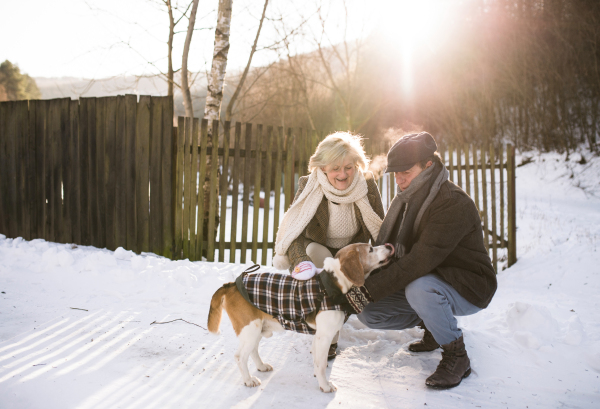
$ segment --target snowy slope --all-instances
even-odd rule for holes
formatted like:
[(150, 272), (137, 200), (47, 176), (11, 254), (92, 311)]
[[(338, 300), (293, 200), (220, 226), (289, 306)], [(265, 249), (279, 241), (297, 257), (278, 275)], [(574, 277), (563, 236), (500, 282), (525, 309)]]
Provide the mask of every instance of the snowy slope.
[(437, 366), (441, 352), (410, 353), (406, 346), (422, 335), (416, 328), (404, 331), (369, 330), (353, 316), (341, 331), (340, 354), (328, 370), (339, 391), (334, 394), (322, 394), (312, 373), (310, 336), (287, 332), (262, 341), (260, 350), (264, 360), (275, 367), (274, 372), (258, 373), (251, 362), (249, 370), (263, 381), (259, 388), (245, 388), (232, 357), (238, 343), (225, 315), (220, 336), (213, 336), (203, 329), (181, 321), (164, 324), (149, 324), (181, 318), (205, 327), (210, 296), (222, 283), (233, 280), (245, 267), (241, 265), (167, 260), (150, 254), (139, 256), (123, 250), (111, 251), (51, 243), (40, 240), (26, 241), (0, 236), (0, 408), (82, 408), (285, 407), (290, 409), (307, 407), (400, 408), (424, 407), (511, 408), (600, 407), (600, 251), (600, 161), (586, 153), (587, 164), (580, 164), (576, 153), (566, 165), (563, 154), (529, 155), (534, 161), (517, 169), (518, 263), (499, 274), (499, 289), (489, 308), (473, 316), (461, 318), (473, 372), (459, 387), (446, 391), (427, 390), (423, 381)]

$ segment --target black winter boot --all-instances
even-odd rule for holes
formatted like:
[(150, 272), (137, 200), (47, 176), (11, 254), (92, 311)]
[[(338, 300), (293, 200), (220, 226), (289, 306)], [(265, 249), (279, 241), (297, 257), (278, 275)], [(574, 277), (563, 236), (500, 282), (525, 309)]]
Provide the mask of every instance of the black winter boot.
[(328, 353), (328, 360), (331, 360), (335, 358), (337, 354), (337, 352), (336, 352), (338, 344), (336, 343), (332, 344), (331, 343)]
[(409, 345), (408, 349), (413, 352), (421, 352), (432, 351), (436, 349), (440, 346), (435, 340), (432, 334), (425, 326), (422, 320), (418, 326), (425, 330), (424, 335), (422, 340), (413, 343)]
[(443, 350), (442, 355), (442, 359), (436, 370), (426, 381), (426, 385), (433, 388), (440, 389), (452, 388), (460, 384), (463, 379), (471, 374), (470, 361), (467, 355), (462, 335), (460, 338), (448, 344), (441, 346)]

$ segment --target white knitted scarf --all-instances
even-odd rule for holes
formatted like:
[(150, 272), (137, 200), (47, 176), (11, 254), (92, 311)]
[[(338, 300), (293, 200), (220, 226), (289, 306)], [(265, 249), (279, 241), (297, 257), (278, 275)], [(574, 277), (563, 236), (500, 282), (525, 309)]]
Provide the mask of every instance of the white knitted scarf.
[(372, 208), (368, 200), (367, 194), (368, 190), (367, 183), (363, 173), (358, 171), (351, 185), (343, 191), (335, 188), (329, 183), (327, 176), (320, 168), (316, 168), (310, 175), (307, 183), (300, 195), (285, 214), (278, 230), (275, 246), (275, 256), (272, 263), (277, 269), (282, 270), (289, 268), (290, 262), (286, 254), (291, 243), (302, 233), (314, 216), (324, 196), (329, 200), (336, 203), (356, 203), (361, 213), (364, 222), (373, 238), (377, 238), (382, 221)]

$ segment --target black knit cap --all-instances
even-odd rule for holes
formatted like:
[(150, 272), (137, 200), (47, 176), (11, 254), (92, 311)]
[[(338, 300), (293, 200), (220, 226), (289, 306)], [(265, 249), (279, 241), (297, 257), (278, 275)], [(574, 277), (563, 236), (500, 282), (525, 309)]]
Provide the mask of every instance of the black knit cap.
[(387, 167), (386, 172), (403, 172), (409, 169), (419, 162), (434, 154), (437, 149), (437, 144), (431, 135), (425, 131), (417, 134), (408, 134), (399, 139), (390, 149), (387, 155)]

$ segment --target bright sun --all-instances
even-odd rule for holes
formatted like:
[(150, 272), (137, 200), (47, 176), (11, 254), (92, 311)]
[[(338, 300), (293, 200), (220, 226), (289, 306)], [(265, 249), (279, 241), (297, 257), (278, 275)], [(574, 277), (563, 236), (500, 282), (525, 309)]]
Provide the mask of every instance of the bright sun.
[(444, 33), (442, 21), (448, 16), (452, 0), (382, 0), (380, 4), (383, 18), (382, 24), (379, 28), (390, 44), (399, 54), (402, 70), (402, 77), (401, 82), (404, 92), (410, 93), (412, 88), (414, 67), (414, 58), (417, 53), (434, 48), (436, 44), (443, 40)]

